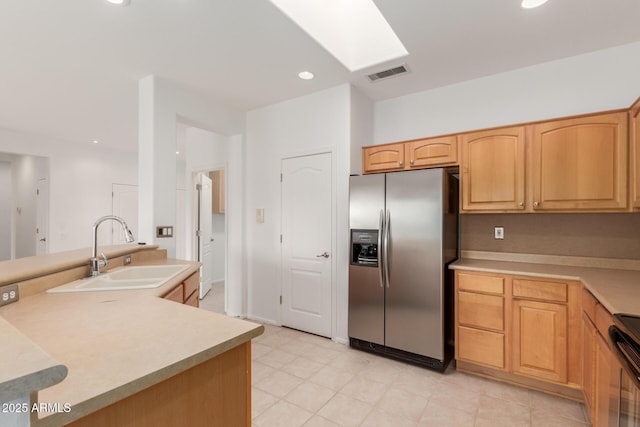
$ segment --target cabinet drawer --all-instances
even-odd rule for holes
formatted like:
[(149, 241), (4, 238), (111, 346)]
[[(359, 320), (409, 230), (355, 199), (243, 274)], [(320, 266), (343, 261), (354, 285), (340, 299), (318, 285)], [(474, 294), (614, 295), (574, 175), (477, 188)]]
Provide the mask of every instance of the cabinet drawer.
[(163, 298), (180, 303), (181, 304), (183, 303), (184, 299), (183, 289), (183, 284), (181, 283), (166, 294)]
[(582, 306), (583, 310), (592, 322), (595, 322), (595, 312), (597, 304), (597, 300), (593, 296), (591, 293), (584, 289), (582, 291)]
[(499, 296), (471, 293), (460, 291), (458, 294), (458, 322), (466, 325), (502, 331), (504, 330), (504, 301), (503, 297)]
[(184, 303), (186, 305), (192, 306), (198, 308), (199, 306), (199, 300), (198, 296), (199, 296), (198, 292), (193, 292), (186, 300)]
[(513, 296), (516, 297), (527, 298), (546, 301), (567, 302), (568, 288), (567, 283), (557, 282), (536, 281), (521, 279), (513, 279)]
[(184, 283), (184, 296), (185, 300), (195, 291), (199, 289), (199, 273), (194, 273), (182, 283)]
[(503, 277), (495, 276), (488, 276), (473, 274), (458, 273), (457, 277), (459, 290), (465, 290), (475, 292), (480, 292), (498, 294), (502, 295), (504, 292), (504, 283), (505, 279)]
[(458, 359), (481, 364), (501, 369), (505, 369), (504, 334), (459, 326), (457, 329), (458, 337), (458, 344), (456, 350)]

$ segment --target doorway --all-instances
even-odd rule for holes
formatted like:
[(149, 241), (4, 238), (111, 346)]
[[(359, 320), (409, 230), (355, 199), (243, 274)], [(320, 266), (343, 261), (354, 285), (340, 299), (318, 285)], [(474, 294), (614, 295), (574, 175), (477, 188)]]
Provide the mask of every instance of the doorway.
[(317, 154), (283, 159), (281, 166), (282, 175), (281, 190), (282, 215), (281, 220), (282, 239), (281, 252), (282, 277), (281, 290), (281, 316), (283, 325), (322, 336), (331, 337), (333, 312), (332, 301), (334, 263), (332, 254), (334, 222), (332, 153)]

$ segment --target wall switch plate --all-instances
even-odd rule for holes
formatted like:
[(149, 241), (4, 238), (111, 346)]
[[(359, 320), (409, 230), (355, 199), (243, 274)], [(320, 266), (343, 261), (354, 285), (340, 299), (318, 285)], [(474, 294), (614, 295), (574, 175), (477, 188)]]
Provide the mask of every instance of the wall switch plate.
[(19, 301), (19, 290), (18, 285), (14, 284), (15, 285), (7, 285), (0, 288), (0, 306), (6, 305), (15, 302)]
[(130, 255), (126, 255), (124, 258), (124, 265), (128, 265), (131, 264), (131, 257)]
[(264, 223), (264, 208), (257, 208), (256, 211), (256, 222), (259, 223)]
[(504, 227), (499, 226), (495, 226), (497, 227), (494, 227), (494, 239), (499, 240), (500, 240), (504, 239)]
[(173, 226), (157, 226), (156, 229), (156, 237), (159, 238), (169, 238), (173, 237)]

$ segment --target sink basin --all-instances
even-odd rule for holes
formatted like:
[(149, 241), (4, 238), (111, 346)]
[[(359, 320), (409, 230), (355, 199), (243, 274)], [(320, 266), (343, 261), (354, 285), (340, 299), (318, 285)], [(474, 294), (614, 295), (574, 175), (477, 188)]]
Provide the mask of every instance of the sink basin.
[(47, 293), (75, 292), (90, 291), (119, 290), (140, 289), (150, 289), (159, 287), (171, 280), (174, 277), (188, 268), (188, 265), (154, 265), (152, 266), (136, 266), (119, 268), (96, 277), (87, 278), (75, 281), (65, 285), (47, 290)]

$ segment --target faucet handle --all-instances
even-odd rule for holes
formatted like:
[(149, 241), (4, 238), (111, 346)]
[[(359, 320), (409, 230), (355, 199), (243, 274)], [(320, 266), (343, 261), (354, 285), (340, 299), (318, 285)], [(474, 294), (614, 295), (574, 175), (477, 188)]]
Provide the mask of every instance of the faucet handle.
[(98, 263), (99, 267), (106, 267), (108, 264), (108, 260), (104, 253), (102, 251), (101, 254), (100, 253), (102, 259), (98, 260)]

